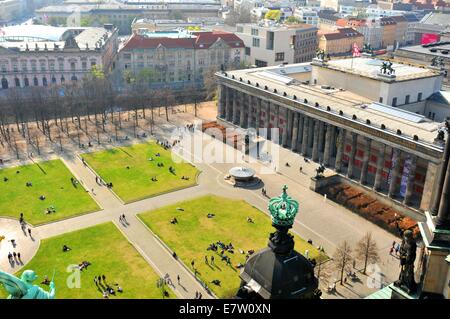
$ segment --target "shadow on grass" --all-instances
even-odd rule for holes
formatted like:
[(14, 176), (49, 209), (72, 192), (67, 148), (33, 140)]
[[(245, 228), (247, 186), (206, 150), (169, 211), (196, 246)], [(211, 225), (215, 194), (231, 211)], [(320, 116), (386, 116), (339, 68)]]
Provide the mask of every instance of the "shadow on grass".
[(119, 149), (130, 157), (133, 157), (130, 153), (123, 149), (124, 148), (119, 147)]

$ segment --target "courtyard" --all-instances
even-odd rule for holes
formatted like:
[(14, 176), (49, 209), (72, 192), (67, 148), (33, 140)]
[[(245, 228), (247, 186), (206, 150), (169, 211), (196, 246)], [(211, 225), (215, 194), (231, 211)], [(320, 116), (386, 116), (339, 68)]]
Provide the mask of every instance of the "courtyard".
[(0, 216), (19, 218), (21, 212), (24, 214), (26, 221), (34, 225), (45, 223), (99, 210), (100, 208), (83, 187), (74, 177), (61, 160), (51, 160), (32, 164), (7, 168), (0, 170)]
[[(106, 183), (112, 183), (112, 190), (126, 203), (131, 202), (196, 185), (199, 171), (191, 164), (186, 162), (173, 161), (171, 151), (154, 142), (144, 143), (110, 149), (103, 151), (83, 154), (82, 157), (99, 175)], [(172, 166), (173, 170), (169, 170)]]
[[(251, 250), (258, 251), (267, 246), (269, 233), (274, 231), (266, 214), (242, 200), (234, 200), (212, 195), (207, 195), (192, 200), (181, 202), (138, 215), (142, 221), (181, 258), (185, 265), (193, 269), (191, 262), (194, 261), (194, 267), (198, 272), (199, 277), (208, 285), (219, 298), (232, 298), (240, 284), (239, 274), (241, 269), (236, 265), (245, 264), (247, 252)], [(295, 234), (295, 249), (303, 255), (307, 249), (309, 257), (321, 263), (329, 258)], [(233, 254), (226, 250), (225, 254), (230, 257), (231, 265), (222, 260), (219, 251), (206, 250), (211, 244), (220, 241), (227, 245), (232, 242)], [(213, 284), (212, 280), (220, 280), (220, 285)], [(177, 223), (169, 222), (176, 217)], [(214, 256), (214, 262), (211, 262), (211, 256)], [(251, 219), (250, 223), (247, 218)]]

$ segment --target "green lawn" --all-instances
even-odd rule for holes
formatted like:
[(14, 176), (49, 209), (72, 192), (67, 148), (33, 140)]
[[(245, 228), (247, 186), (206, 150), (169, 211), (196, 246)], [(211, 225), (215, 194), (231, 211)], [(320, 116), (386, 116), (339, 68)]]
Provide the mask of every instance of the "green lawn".
[[(239, 249), (246, 251), (252, 249), (257, 251), (267, 246), (269, 233), (274, 231), (269, 216), (244, 201), (232, 200), (225, 198), (209, 195), (192, 200), (175, 204), (141, 214), (140, 217), (148, 227), (168, 245), (181, 259), (187, 265), (192, 269), (190, 261), (194, 260), (201, 277), (219, 298), (231, 297), (237, 291), (240, 281), (239, 276), (240, 270), (226, 265), (220, 258), (218, 254), (214, 252), (216, 268), (205, 264), (205, 255), (212, 256), (212, 252), (206, 250), (210, 244), (219, 240), (227, 244), (231, 242), (235, 248), (234, 254), (229, 254), (233, 265), (245, 262), (245, 255), (239, 253)], [(302, 254), (308, 248), (310, 257), (319, 260), (324, 260), (328, 257), (318, 252), (315, 248), (299, 237), (295, 236), (295, 249)], [(220, 288), (210, 282), (216, 278), (222, 282)], [(178, 224), (174, 225), (169, 222), (173, 217), (177, 218)], [(255, 223), (247, 223), (247, 217), (251, 217)], [(207, 218), (208, 213), (216, 214), (214, 218)], [(177, 210), (178, 206), (185, 211)]]
[[(172, 160), (172, 154), (170, 150), (166, 150), (157, 144), (153, 142), (152, 143), (138, 144), (126, 147), (121, 147), (99, 152), (84, 154), (83, 157), (94, 170), (107, 182), (112, 182), (114, 192), (125, 202), (130, 202), (164, 193), (179, 189), (188, 187), (196, 184), (196, 178), (199, 171), (192, 165), (185, 162), (175, 164)], [(175, 173), (168, 172), (170, 166), (175, 167)], [(181, 180), (182, 175), (190, 178), (188, 180)], [(157, 163), (163, 163), (165, 167), (158, 167)], [(158, 181), (152, 181), (151, 177), (156, 177)], [(160, 152), (160, 158), (154, 155)], [(148, 160), (153, 157), (153, 161)]]
[[(107, 223), (43, 240), (42, 241), (38, 253), (22, 270), (33, 269), (39, 277), (35, 283), (39, 284), (46, 274), (50, 279), (55, 269), (56, 299), (85, 299), (102, 298), (102, 294), (97, 288), (93, 280), (94, 276), (104, 274), (109, 285), (113, 287), (116, 282), (123, 288), (123, 293), (118, 293), (110, 299), (123, 298), (141, 299), (146, 298), (162, 298), (162, 291), (155, 286), (159, 277), (149, 265), (116, 227), (113, 223)], [(65, 271), (70, 264), (77, 264), (87, 260), (91, 265), (81, 272), (80, 288), (69, 288), (66, 282), (71, 273)], [(68, 252), (61, 252), (64, 244), (73, 249)], [(0, 288), (0, 298), (6, 296), (5, 290)], [(170, 297), (175, 299), (175, 294), (169, 290)], [(42, 285), (40, 286), (48, 290), (48, 286)]]
[[(100, 209), (97, 204), (80, 184), (74, 187), (71, 181), (72, 174), (61, 160), (52, 160), (34, 164), (3, 169), (0, 170), (0, 216), (8, 216), (19, 218), (20, 213), (24, 213), (26, 221), (35, 225), (89, 212), (95, 211)], [(46, 209), (52, 205), (56, 210), (56, 213), (46, 214)], [(32, 182), (31, 188), (26, 186), (26, 182)], [(42, 195), (46, 196), (44, 200), (38, 199)], [(9, 181), (4, 181), (5, 177)]]

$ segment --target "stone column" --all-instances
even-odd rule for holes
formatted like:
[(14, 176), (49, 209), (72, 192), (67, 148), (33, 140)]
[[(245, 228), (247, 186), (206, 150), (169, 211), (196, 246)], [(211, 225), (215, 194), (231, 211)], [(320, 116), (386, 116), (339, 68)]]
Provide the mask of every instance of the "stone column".
[(394, 153), (393, 158), (396, 158), (396, 163), (395, 161), (394, 166), (391, 170), (391, 176), (388, 194), (389, 197), (392, 198), (396, 195), (397, 188), (396, 181), (400, 173), (400, 161), (401, 151), (397, 149), (394, 149)]
[(269, 101), (266, 101), (266, 114), (265, 123), (265, 127), (267, 130), (267, 135), (266, 137), (269, 141), (271, 137), (270, 127), (269, 129), (270, 124), (270, 120), (271, 114), (270, 115), (271, 110), (271, 106)]
[[(320, 153), (324, 151), (324, 143), (325, 127), (325, 123), (321, 121), (319, 121), (319, 135), (318, 152), (320, 157)], [(323, 158), (322, 156), (322, 160), (323, 162)]]
[(337, 128), (334, 126), (330, 126), (331, 131), (331, 135), (330, 152), (330, 161), (333, 156), (334, 156), (336, 152), (335, 153), (336, 145), (336, 134)]
[(309, 125), (312, 120), (312, 119), (306, 116), (304, 116), (303, 129), (302, 137), (301, 154), (302, 156), (306, 156), (307, 154), (308, 145), (308, 141)]
[(352, 178), (353, 177), (354, 169), (354, 161), (356, 152), (357, 144), (357, 134), (355, 133), (351, 133), (352, 138), (351, 151), (349, 155), (349, 159), (347, 175), (348, 178)]
[(218, 94), (218, 116), (223, 119), (225, 116), (225, 109), (226, 105), (225, 102), (224, 85), (221, 84), (219, 87)]
[(342, 157), (344, 152), (345, 140), (346, 133), (345, 129), (341, 128), (339, 128), (339, 132), (337, 144), (337, 151), (335, 165), (335, 169), (337, 172), (341, 172), (342, 168)]
[[(279, 119), (280, 107), (277, 103), (275, 106), (275, 111), (274, 124), (274, 128), (279, 128)], [(281, 137), (278, 133), (278, 139), (277, 141), (273, 141), (276, 142), (278, 144), (280, 144), (280, 139)]]
[(282, 144), (285, 148), (287, 145), (288, 130), (289, 116), (289, 109), (285, 108), (284, 108), (285, 112), (285, 123), (283, 127), (282, 140)]
[(315, 120), (314, 121), (311, 117), (309, 120), (308, 126), (309, 128), (308, 132), (307, 147), (307, 151), (311, 148), (313, 147), (314, 130), (314, 126)]
[(225, 101), (224, 118), (228, 121), (230, 121), (232, 114), (232, 112), (230, 112), (230, 107), (231, 103), (234, 103), (234, 100), (232, 94), (233, 92), (231, 88), (225, 87)]
[(411, 202), (414, 191), (415, 174), (417, 162), (417, 157), (414, 155), (410, 155), (411, 157), (411, 161), (407, 183), (404, 200), (403, 203), (408, 206)]
[(261, 112), (261, 103), (262, 103), (260, 98), (257, 98), (256, 111), (256, 120), (255, 127), (258, 132), (259, 129), (261, 124), (260, 120)]
[(287, 128), (287, 146), (288, 148), (292, 140), (293, 121), (293, 115), (294, 111), (290, 110), (287, 110), (288, 121), (286, 126)]
[(323, 164), (326, 166), (330, 165), (329, 164), (331, 152), (332, 134), (332, 128), (333, 128), (331, 124), (326, 124), (326, 128), (325, 141), (323, 156)]
[(382, 143), (380, 143), (378, 152), (377, 165), (375, 178), (374, 185), (374, 190), (379, 191), (381, 188), (382, 174), (384, 166), (385, 160), (385, 151), (386, 145)]
[(298, 121), (299, 121), (298, 128), (298, 132), (296, 150), (299, 152), (301, 152), (302, 140), (303, 136), (304, 122), (305, 116), (300, 113), (299, 112)]
[(239, 116), (238, 109), (239, 103), (237, 91), (233, 90), (233, 94), (234, 98), (233, 97), (233, 102), (232, 109), (233, 107), (232, 116), (232, 122), (234, 125), (238, 125), (238, 114)]
[(318, 161), (319, 153), (319, 134), (320, 136), (319, 129), (319, 121), (317, 120), (315, 120), (314, 126), (313, 137), (312, 135), (313, 141), (312, 156), (312, 160), (317, 162)]
[(299, 114), (298, 112), (294, 112), (293, 121), (292, 139), (291, 144), (291, 150), (296, 151), (297, 149), (297, 140), (299, 125)]
[(253, 105), (252, 101), (253, 99), (252, 95), (249, 95), (249, 104), (247, 109), (248, 111), (247, 128), (252, 128), (254, 124), (253, 121), (253, 117), (254, 113), (253, 109)]
[(239, 126), (242, 128), (244, 128), (245, 124), (245, 95), (243, 92), (239, 92), (240, 102), (240, 109)]
[(371, 143), (371, 139), (367, 138), (365, 138), (365, 142), (366, 142), (364, 150), (363, 161), (361, 171), (360, 179), (360, 183), (364, 185), (367, 181), (367, 173), (370, 156)]

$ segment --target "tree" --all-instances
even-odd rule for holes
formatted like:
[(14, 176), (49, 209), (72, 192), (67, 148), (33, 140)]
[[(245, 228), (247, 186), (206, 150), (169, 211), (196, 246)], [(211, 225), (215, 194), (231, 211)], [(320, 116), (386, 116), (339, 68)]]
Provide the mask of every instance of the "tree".
[(277, 22), (281, 19), (281, 11), (279, 10), (269, 10), (265, 15), (264, 19), (268, 20), (278, 21)]
[(301, 23), (300, 19), (294, 16), (289, 16), (285, 21), (286, 24), (297, 24)]
[(366, 274), (367, 265), (370, 263), (372, 264), (378, 262), (380, 258), (378, 252), (377, 243), (373, 240), (371, 232), (367, 232), (361, 239), (357, 244), (356, 250), (357, 258), (358, 259), (364, 262), (363, 274)]
[(348, 242), (344, 240), (337, 248), (333, 256), (333, 262), (336, 270), (339, 271), (340, 277), (340, 283), (342, 286), (343, 282), (344, 271), (350, 271), (350, 267), (351, 263), (353, 260), (352, 254), (352, 250)]

